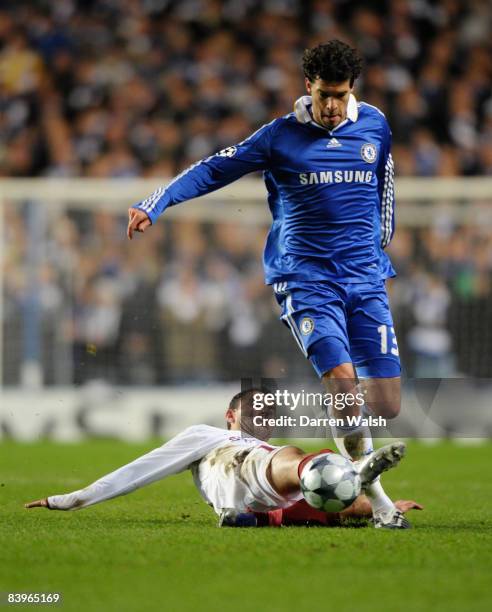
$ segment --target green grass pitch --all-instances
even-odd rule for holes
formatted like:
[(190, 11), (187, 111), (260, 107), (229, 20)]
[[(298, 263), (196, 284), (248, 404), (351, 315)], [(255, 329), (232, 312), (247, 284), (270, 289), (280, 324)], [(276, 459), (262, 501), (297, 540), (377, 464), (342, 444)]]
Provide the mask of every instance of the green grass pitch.
[(200, 499), (187, 472), (128, 495), (82, 511), (65, 513), (23, 509), (22, 503), (49, 494), (67, 492), (87, 484), (156, 445), (129, 445), (112, 441), (94, 441), (62, 446), (45, 442), (27, 445), (8, 442), (0, 443), (0, 591), (62, 592), (64, 610), (139, 611), (240, 611), (387, 610), (475, 611), (492, 609), (492, 524), (491, 515), (492, 493), (492, 444), (464, 448), (447, 442), (432, 446), (410, 443), (408, 455), (400, 467), (384, 476), (385, 487), (394, 498), (413, 498), (425, 505), (425, 512), (410, 514), (415, 529), (401, 532), (345, 528), (217, 529), (215, 514)]

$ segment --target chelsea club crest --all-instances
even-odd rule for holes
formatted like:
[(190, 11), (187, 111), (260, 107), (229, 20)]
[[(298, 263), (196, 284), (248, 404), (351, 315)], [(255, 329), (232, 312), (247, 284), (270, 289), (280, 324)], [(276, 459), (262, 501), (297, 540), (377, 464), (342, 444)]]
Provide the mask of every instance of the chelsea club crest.
[(308, 317), (304, 317), (301, 322), (300, 327), (301, 333), (304, 335), (309, 335), (314, 329), (314, 322), (312, 318)]
[(377, 154), (377, 150), (375, 145), (371, 143), (364, 143), (361, 148), (361, 156), (364, 161), (368, 163), (372, 163), (376, 160)]

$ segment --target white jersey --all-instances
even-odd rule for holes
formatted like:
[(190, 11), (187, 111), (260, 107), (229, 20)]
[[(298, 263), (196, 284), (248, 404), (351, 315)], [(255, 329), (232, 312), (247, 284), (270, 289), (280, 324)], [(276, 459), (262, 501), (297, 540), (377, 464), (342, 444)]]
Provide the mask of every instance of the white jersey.
[(205, 425), (197, 425), (188, 428), (162, 446), (105, 476), (85, 488), (68, 494), (49, 497), (48, 501), (50, 508), (70, 510), (86, 507), (114, 497), (129, 493), (141, 487), (191, 468), (196, 485), (204, 499), (219, 513), (223, 508), (233, 508), (241, 512), (247, 509), (262, 511), (288, 506), (302, 497), (300, 493), (288, 498), (280, 496), (269, 483), (266, 472), (271, 459), (282, 447), (275, 447), (253, 437), (246, 437), (237, 431), (232, 431)]

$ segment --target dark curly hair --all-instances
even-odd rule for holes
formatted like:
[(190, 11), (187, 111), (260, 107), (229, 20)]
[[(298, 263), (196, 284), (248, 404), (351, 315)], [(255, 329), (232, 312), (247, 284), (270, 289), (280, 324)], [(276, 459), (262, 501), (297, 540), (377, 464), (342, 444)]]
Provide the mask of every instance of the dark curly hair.
[(339, 83), (349, 80), (351, 88), (355, 81), (360, 74), (362, 69), (362, 60), (357, 50), (348, 45), (340, 40), (334, 39), (325, 44), (321, 44), (311, 49), (306, 49), (302, 55), (304, 76), (312, 82), (318, 78), (330, 83)]

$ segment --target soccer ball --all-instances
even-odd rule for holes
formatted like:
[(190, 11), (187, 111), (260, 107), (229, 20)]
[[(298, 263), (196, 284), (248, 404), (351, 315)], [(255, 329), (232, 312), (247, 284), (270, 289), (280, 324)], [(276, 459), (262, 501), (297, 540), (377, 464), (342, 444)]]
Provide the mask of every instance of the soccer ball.
[(352, 504), (361, 491), (361, 484), (359, 475), (351, 462), (340, 455), (332, 453), (325, 453), (314, 457), (303, 467), (300, 481), (302, 493), (307, 503), (314, 508), (330, 512), (339, 512)]

